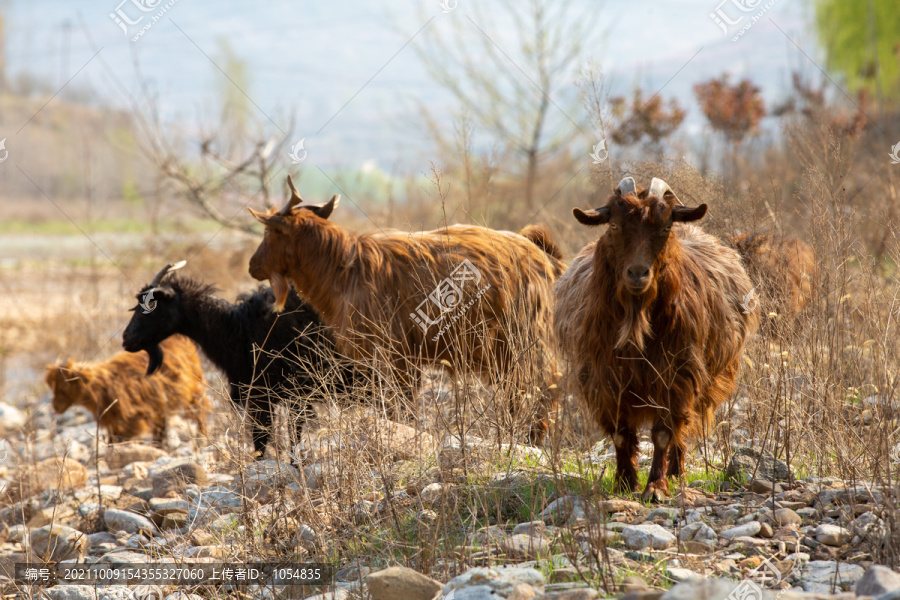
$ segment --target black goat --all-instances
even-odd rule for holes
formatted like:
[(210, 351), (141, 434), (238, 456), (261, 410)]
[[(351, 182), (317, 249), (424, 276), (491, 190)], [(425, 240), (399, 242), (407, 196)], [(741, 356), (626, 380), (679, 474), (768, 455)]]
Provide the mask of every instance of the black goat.
[(283, 312), (274, 312), (274, 295), (270, 287), (262, 286), (253, 293), (241, 294), (233, 304), (216, 297), (214, 287), (187, 277), (165, 275), (185, 265), (183, 261), (175, 265), (167, 265), (137, 296), (139, 303), (123, 335), (123, 348), (130, 352), (147, 351), (150, 356), (148, 375), (161, 365), (164, 357), (159, 344), (171, 335), (180, 334), (192, 339), (215, 366), (223, 371), (230, 384), (230, 398), (237, 406), (247, 406), (254, 448), (262, 456), (270, 440), (274, 405), (287, 398), (296, 397), (304, 406), (299, 415), (293, 415), (298, 441), (306, 420), (314, 415), (310, 401), (316, 396), (323, 397), (325, 391), (312, 375), (328, 372), (329, 389), (338, 393), (345, 392), (353, 380), (353, 369), (333, 358), (333, 339), (315, 311), (292, 290)]

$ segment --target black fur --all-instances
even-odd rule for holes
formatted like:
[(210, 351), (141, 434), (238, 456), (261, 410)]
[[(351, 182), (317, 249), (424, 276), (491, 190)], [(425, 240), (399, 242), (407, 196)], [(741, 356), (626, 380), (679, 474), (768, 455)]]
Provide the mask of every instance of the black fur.
[[(134, 315), (123, 333), (123, 348), (129, 352), (147, 351), (152, 356), (161, 356), (159, 342), (174, 334), (182, 334), (193, 340), (215, 366), (223, 371), (230, 384), (230, 398), (236, 405), (248, 408), (254, 448), (262, 456), (270, 440), (274, 405), (286, 398), (296, 398), (305, 405), (300, 415), (296, 415), (296, 432), (298, 441), (304, 422), (314, 414), (309, 401), (324, 396), (324, 390), (311, 373), (329, 373), (326, 384), (331, 391), (344, 392), (353, 381), (353, 369), (333, 360), (333, 340), (315, 311), (292, 290), (282, 313), (273, 312), (274, 295), (270, 287), (262, 286), (253, 293), (241, 294), (233, 304), (214, 296), (214, 287), (184, 276), (170, 275), (154, 290), (155, 307), (146, 315), (140, 305), (133, 309)], [(139, 303), (151, 286), (146, 286), (138, 296)]]

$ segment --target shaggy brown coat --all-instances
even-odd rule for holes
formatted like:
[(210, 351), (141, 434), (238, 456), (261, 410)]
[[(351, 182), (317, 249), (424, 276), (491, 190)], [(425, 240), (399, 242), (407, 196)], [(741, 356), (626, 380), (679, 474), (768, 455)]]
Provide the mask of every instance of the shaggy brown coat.
[(755, 285), (762, 315), (774, 313), (783, 318), (787, 324), (791, 324), (809, 302), (811, 296), (812, 282), (817, 270), (815, 255), (811, 247), (800, 239), (769, 233), (749, 233), (731, 237), (731, 244), (740, 254), (751, 280)]
[(149, 360), (146, 352), (134, 353), (122, 352), (101, 363), (75, 363), (67, 359), (63, 364), (47, 365), (45, 379), (53, 394), (52, 406), (58, 415), (74, 405), (85, 407), (95, 416), (114, 442), (141, 437), (150, 432), (159, 444), (165, 439), (167, 414), (184, 410), (196, 424), (201, 435), (206, 436), (205, 416), (212, 408), (205, 394), (206, 383), (202, 373), (200, 361), (194, 344), (186, 337), (175, 335), (160, 343), (166, 357), (162, 365), (152, 376), (145, 376)]
[(554, 328), (565, 357), (569, 360), (573, 382), (598, 425), (613, 439), (617, 456), (618, 487), (636, 492), (638, 433), (642, 425), (651, 424), (654, 455), (644, 499), (668, 494), (667, 476), (681, 475), (687, 436), (699, 433), (716, 408), (734, 391), (743, 347), (757, 325), (757, 316), (742, 312), (741, 301), (752, 287), (737, 253), (694, 225), (679, 224), (703, 218), (707, 205), (693, 208), (682, 207), (663, 181), (654, 179), (650, 190), (636, 191), (632, 178), (625, 179), (605, 206), (587, 213), (575, 208), (576, 219), (587, 225), (610, 224), (601, 239), (584, 247), (555, 286)]
[[(339, 199), (336, 195), (327, 205), (292, 207), (301, 200), (297, 194), (280, 212), (251, 213), (266, 226), (265, 237), (250, 262), (250, 275), (259, 280), (269, 280), (276, 295), (276, 307), (284, 303), (291, 282), (335, 331), (339, 352), (361, 360), (385, 359), (408, 390), (415, 384), (414, 367), (446, 360), (451, 363), (463, 360), (484, 378), (497, 373), (505, 375), (515, 369), (535, 369), (548, 389), (555, 381), (556, 366), (550, 334), (551, 286), (565, 268), (547, 230), (534, 226), (522, 231), (528, 236), (474, 226), (456, 225), (430, 232), (394, 232), (356, 235), (327, 220)], [(531, 435), (540, 439), (547, 423), (542, 419)]]

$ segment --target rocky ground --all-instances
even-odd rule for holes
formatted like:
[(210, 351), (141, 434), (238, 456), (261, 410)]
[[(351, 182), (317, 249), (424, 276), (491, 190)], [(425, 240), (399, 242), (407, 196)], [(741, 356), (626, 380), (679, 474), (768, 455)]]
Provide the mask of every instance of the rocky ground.
[[(134, 442), (110, 447), (96, 437), (95, 423), (83, 412), (28, 418), (14, 406), (0, 403), (0, 421), (5, 442), (0, 450), (0, 589), (5, 597), (38, 597), (36, 590), (11, 580), (12, 564), (47, 560), (122, 565), (157, 561), (242, 562), (253, 560), (325, 561), (334, 568), (329, 586), (294, 588), (255, 586), (230, 589), (55, 585), (39, 592), (52, 599), (123, 598), (217, 598), (222, 597), (405, 600), (476, 600), (484, 598), (582, 600), (606, 596), (631, 600), (857, 598), (900, 599), (900, 575), (876, 563), (890, 555), (891, 495), (874, 484), (813, 477), (795, 480), (787, 465), (746, 447), (735, 452), (726, 467), (727, 480), (694, 481), (664, 504), (650, 505), (609, 494), (600, 481), (553, 468), (546, 454), (537, 448), (499, 446), (474, 439), (439, 438), (361, 411), (344, 429), (325, 422), (306, 442), (299, 469), (286, 460), (247, 461), (217, 444), (191, 444), (191, 431), (176, 419), (168, 450)], [(359, 540), (399, 538), (400, 554), (373, 543), (360, 550)], [(591, 455), (596, 465), (607, 464), (612, 454), (599, 447)]]

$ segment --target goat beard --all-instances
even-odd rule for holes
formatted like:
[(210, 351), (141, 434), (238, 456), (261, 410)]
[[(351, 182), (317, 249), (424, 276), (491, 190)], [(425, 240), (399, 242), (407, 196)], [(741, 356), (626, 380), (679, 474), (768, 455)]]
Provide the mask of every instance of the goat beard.
[(164, 355), (161, 348), (158, 344), (145, 349), (149, 357), (149, 361), (146, 373), (147, 377), (156, 372), (162, 364), (164, 359)]
[(274, 308), (276, 312), (281, 312), (284, 308), (286, 304), (289, 292), (289, 285), (286, 279), (280, 274), (274, 273), (270, 275), (270, 281), (275, 298), (275, 303)]
[(658, 285), (655, 280), (646, 291), (640, 295), (633, 294), (620, 285), (617, 292), (618, 300), (625, 312), (619, 332), (615, 347), (616, 350), (621, 350), (630, 342), (639, 352), (643, 352), (645, 345), (645, 339), (652, 336), (652, 330), (649, 315), (650, 309), (657, 296)]

